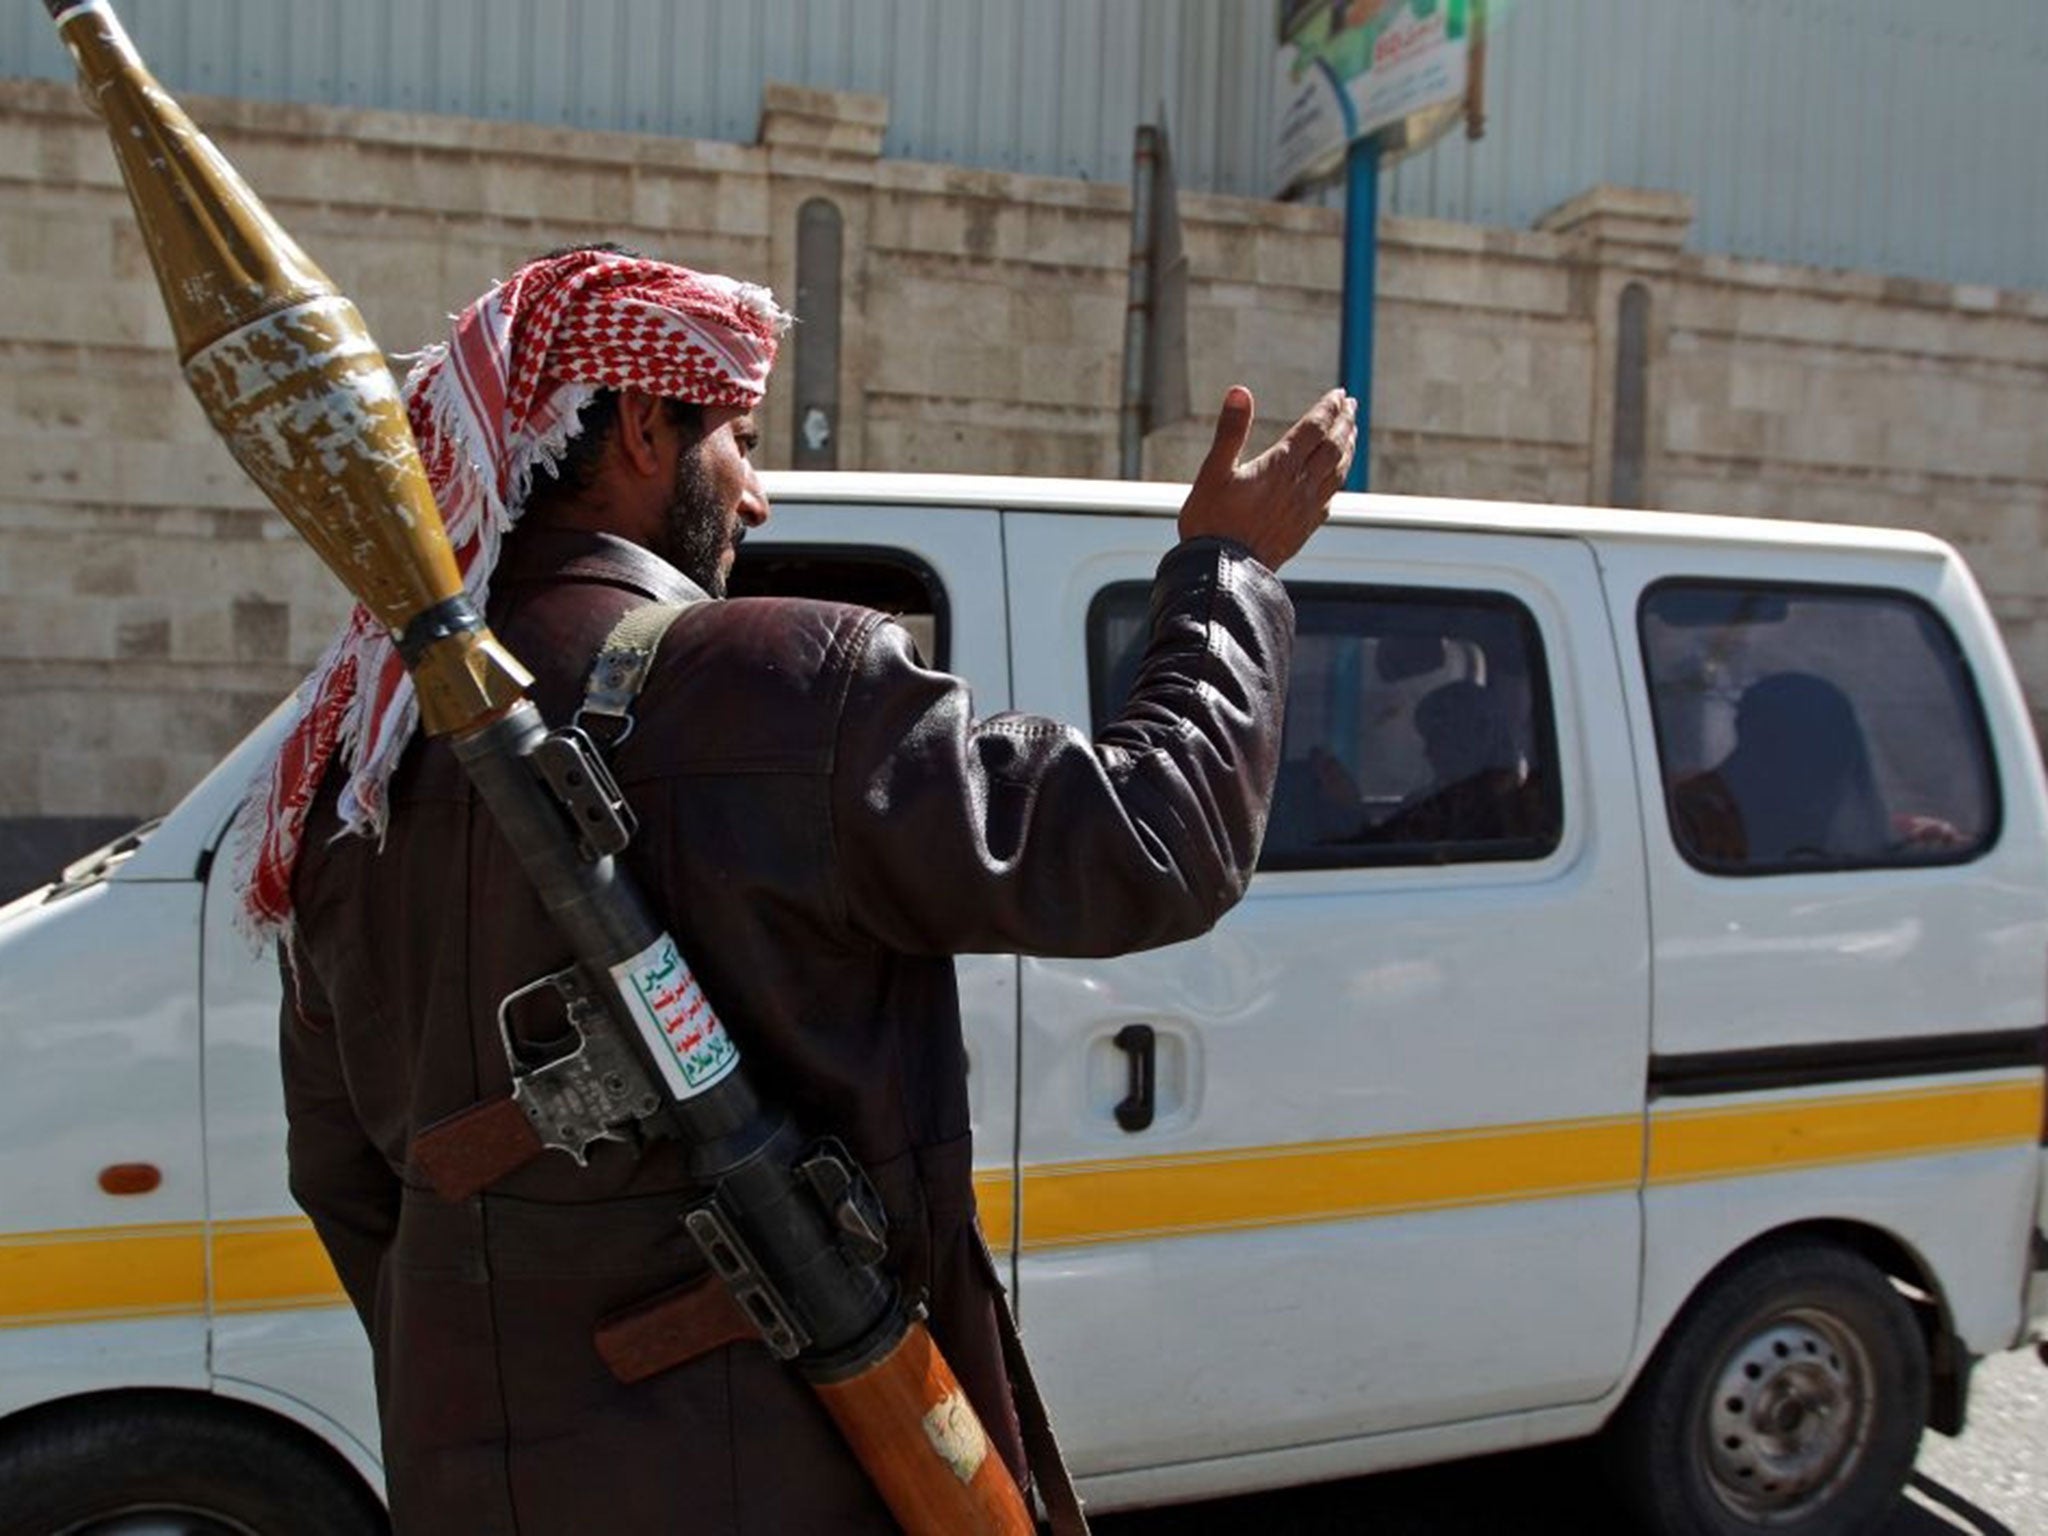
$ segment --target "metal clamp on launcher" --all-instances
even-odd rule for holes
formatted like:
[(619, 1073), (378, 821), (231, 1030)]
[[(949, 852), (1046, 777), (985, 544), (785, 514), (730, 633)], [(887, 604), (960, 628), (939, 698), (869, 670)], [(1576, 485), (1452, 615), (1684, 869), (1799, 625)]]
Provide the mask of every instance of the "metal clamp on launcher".
[[(599, 1141), (634, 1142), (651, 1133), (666, 1101), (659, 1086), (580, 966), (572, 965), (517, 989), (500, 1003), (496, 1018), (512, 1084), (510, 1097), (473, 1106), (424, 1129), (414, 1141), (413, 1160), (442, 1198), (457, 1201), (476, 1193), (550, 1148), (566, 1152), (579, 1167), (587, 1165), (589, 1146)], [(526, 758), (574, 830), (580, 856), (591, 864), (625, 849), (638, 823), (594, 744), (583, 731), (569, 726), (547, 733)], [(558, 1028), (517, 1027), (522, 1003), (551, 994), (561, 1005)]]
[(717, 1190), (684, 1213), (684, 1224), (723, 1285), (695, 1282), (669, 1290), (604, 1319), (596, 1331), (597, 1350), (617, 1379), (631, 1383), (671, 1368), (726, 1343), (758, 1337), (778, 1359), (794, 1360), (812, 1347), (816, 1337), (802, 1298), (787, 1296), (775, 1286), (749, 1244), (746, 1227), (801, 1229), (812, 1219), (806, 1203), (823, 1211), (845, 1261), (856, 1267), (878, 1266), (886, 1256), (887, 1218), (878, 1191), (839, 1141), (823, 1137), (802, 1154), (777, 1198), (741, 1217), (734, 1200)]
[(584, 731), (574, 726), (552, 730), (530, 755), (529, 762), (553, 792), (577, 834), (579, 851), (587, 863), (623, 851), (638, 828), (637, 820), (592, 740)]

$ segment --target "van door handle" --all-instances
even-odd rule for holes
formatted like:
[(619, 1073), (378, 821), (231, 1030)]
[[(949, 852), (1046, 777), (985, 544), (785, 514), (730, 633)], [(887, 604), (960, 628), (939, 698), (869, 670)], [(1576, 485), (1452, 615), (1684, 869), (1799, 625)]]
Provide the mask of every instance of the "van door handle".
[(1113, 1045), (1128, 1057), (1129, 1087), (1126, 1097), (1114, 1107), (1115, 1120), (1124, 1131), (1132, 1133), (1143, 1131), (1153, 1123), (1155, 1114), (1156, 1032), (1149, 1024), (1136, 1023), (1123, 1026), (1113, 1038)]

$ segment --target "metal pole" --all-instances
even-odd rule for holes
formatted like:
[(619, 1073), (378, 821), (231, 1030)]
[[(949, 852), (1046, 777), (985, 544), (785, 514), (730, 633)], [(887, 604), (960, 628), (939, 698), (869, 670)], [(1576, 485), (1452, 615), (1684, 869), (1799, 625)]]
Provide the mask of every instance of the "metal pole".
[(1142, 477), (1142, 449), (1146, 428), (1148, 307), (1152, 290), (1151, 265), (1153, 243), (1156, 128), (1149, 124), (1137, 127), (1133, 166), (1132, 201), (1133, 208), (1120, 418), (1119, 475), (1133, 481)]
[(1373, 312), (1376, 283), (1376, 228), (1380, 151), (1376, 135), (1354, 141), (1347, 152), (1344, 248), (1344, 282), (1340, 352), (1341, 385), (1358, 403), (1358, 446), (1345, 488), (1356, 492), (1368, 489), (1374, 334)]

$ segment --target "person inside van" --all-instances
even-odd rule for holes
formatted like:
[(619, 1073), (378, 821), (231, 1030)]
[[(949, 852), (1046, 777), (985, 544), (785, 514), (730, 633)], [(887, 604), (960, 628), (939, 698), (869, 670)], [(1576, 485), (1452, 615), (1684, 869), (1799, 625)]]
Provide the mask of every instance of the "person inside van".
[(1366, 833), (1367, 841), (1400, 843), (1454, 843), (1512, 841), (1536, 835), (1543, 811), (1506, 700), (1490, 687), (1463, 678), (1435, 688), (1416, 704), (1413, 719), (1432, 772), (1432, 784)]
[(1712, 865), (1766, 866), (1793, 863), (1856, 863), (1883, 857), (1889, 838), (1885, 809), (1875, 783), (1865, 737), (1851, 701), (1837, 685), (1811, 673), (1785, 671), (1762, 677), (1743, 691), (1736, 713), (1736, 745), (1718, 765), (1674, 784), (1671, 799), (1681, 838), (1694, 856)]
[[(1343, 822), (1342, 831), (1324, 833), (1317, 841), (1385, 845), (1448, 845), (1516, 842), (1542, 834), (1545, 818), (1543, 789), (1533, 773), (1526, 731), (1517, 727), (1517, 705), (1500, 690), (1465, 678), (1435, 688), (1418, 700), (1411, 718), (1431, 774), (1427, 782), (1381, 819), (1369, 822), (1357, 785), (1337, 757), (1320, 747), (1312, 748), (1307, 766), (1314, 777), (1316, 802), (1326, 823)], [(1282, 768), (1281, 791), (1287, 790), (1287, 768)]]

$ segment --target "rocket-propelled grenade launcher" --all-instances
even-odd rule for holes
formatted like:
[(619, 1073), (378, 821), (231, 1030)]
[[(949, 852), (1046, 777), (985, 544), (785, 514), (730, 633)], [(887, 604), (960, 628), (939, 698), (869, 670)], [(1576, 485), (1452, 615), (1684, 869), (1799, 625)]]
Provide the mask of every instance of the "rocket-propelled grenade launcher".
[(497, 1115), (467, 1161), (502, 1173), (549, 1144), (581, 1159), (590, 1141), (662, 1134), (680, 1138), (693, 1176), (712, 1193), (683, 1218), (755, 1333), (810, 1380), (900, 1523), (912, 1533), (1029, 1533), (1033, 1527), (1019, 1492), (925, 1328), (883, 1271), (879, 1205), (861, 1172), (833, 1141), (811, 1142), (754, 1095), (733, 1046), (678, 950), (616, 861), (631, 819), (581, 733), (549, 731), (524, 693), (532, 678), (491, 634), (467, 597), (392, 375), (359, 315), (148, 72), (105, 0), (45, 0), (108, 133), (159, 280), (187, 380), (236, 459), (362, 605), (393, 634), (415, 685), (427, 731), (447, 737), (577, 957), (575, 966), (536, 985), (555, 989), (580, 1044), (570, 1056), (529, 1063), (505, 1028), (518, 1111)]
[(148, 73), (109, 7), (45, 0), (78, 67), (81, 91), (105, 122), (163, 294), (183, 370), (208, 417), (244, 469), (356, 598), (396, 635), (419, 623), (420, 656), (411, 671), (428, 729), (442, 734), (477, 723), (519, 699), (531, 677), (478, 624), (448, 615), (461, 604), (462, 584), (388, 366), (354, 306), (281, 228), (228, 162)]

